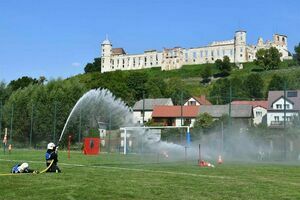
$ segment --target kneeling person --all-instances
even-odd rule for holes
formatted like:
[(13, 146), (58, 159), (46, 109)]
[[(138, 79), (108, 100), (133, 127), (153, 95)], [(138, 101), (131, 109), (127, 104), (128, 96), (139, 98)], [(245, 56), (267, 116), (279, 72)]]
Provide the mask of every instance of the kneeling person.
[[(53, 144), (52, 142), (47, 145), (47, 151), (45, 155), (46, 161), (46, 166), (49, 167), (47, 171), (45, 172), (53, 172), (60, 173), (61, 171), (57, 165), (58, 159), (57, 148), (54, 143)], [(52, 166), (51, 164), (52, 162)]]

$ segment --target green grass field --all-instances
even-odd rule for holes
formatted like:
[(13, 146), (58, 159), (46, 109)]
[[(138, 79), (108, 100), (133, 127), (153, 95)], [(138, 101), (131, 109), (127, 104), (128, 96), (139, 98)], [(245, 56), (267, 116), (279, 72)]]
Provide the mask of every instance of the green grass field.
[(300, 199), (300, 164), (289, 165), (272, 163), (252, 163), (226, 162), (213, 168), (199, 168), (196, 161), (180, 162), (161, 162), (157, 160), (146, 160), (146, 156), (111, 154), (102, 154), (98, 156), (85, 156), (78, 152), (71, 152), (71, 159), (68, 159), (66, 151), (59, 151), (59, 167), (64, 171), (60, 174), (50, 173), (38, 174), (6, 175), (14, 164), (24, 161), (29, 162), (30, 168), (41, 170), (45, 168), (44, 155), (44, 151), (32, 150), (16, 150), (10, 155), (1, 153), (0, 160), (1, 171), (0, 182), (0, 199), (36, 199), (40, 200), (47, 199), (119, 199), (215, 199)]

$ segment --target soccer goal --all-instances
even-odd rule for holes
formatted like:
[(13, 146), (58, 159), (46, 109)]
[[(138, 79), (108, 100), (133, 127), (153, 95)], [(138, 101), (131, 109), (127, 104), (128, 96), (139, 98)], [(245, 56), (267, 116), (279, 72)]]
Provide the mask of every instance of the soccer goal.
[(182, 139), (181, 137), (181, 144), (185, 143), (184, 144), (186, 147), (190, 145), (191, 140), (190, 135), (190, 127), (188, 126), (147, 126), (143, 127), (122, 127), (120, 128), (121, 134), (121, 147), (123, 147), (123, 154), (127, 155), (129, 149), (135, 145), (132, 143), (139, 143), (140, 148), (138, 148), (143, 150), (144, 143), (145, 144), (149, 145), (158, 146), (161, 141), (162, 132), (166, 130), (170, 130), (169, 131), (177, 129), (178, 130), (183, 130)]

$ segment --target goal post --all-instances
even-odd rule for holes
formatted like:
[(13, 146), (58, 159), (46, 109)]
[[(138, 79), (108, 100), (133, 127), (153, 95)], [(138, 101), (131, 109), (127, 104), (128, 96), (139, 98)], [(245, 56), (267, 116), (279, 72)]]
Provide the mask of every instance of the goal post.
[(127, 154), (127, 143), (128, 131), (131, 130), (138, 130), (142, 129), (143, 130), (160, 129), (186, 129), (186, 145), (187, 147), (190, 146), (191, 141), (190, 132), (190, 127), (188, 126), (145, 126), (143, 127), (122, 127), (120, 128), (121, 134), (123, 131), (123, 136), (124, 140), (123, 145), (123, 154)]

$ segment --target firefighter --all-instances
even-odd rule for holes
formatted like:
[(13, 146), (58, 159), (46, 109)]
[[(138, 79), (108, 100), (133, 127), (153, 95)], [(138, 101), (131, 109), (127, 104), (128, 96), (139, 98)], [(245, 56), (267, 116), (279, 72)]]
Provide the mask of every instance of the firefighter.
[(57, 151), (58, 153), (58, 148), (55, 144), (51, 142), (47, 146), (47, 151), (45, 155), (46, 160), (46, 164), (47, 168), (48, 168), (46, 172), (51, 172), (60, 173), (61, 171), (57, 165), (58, 160), (58, 156)]
[(39, 172), (35, 170), (29, 169), (29, 167), (28, 163), (24, 163), (20, 164), (16, 164), (15, 167), (14, 165), (11, 171), (11, 173), (37, 173), (35, 174), (39, 173)]

